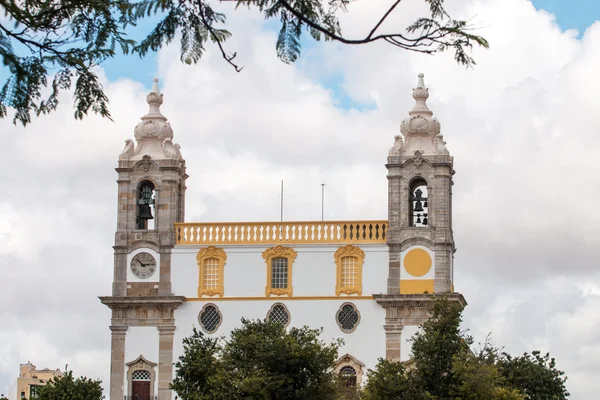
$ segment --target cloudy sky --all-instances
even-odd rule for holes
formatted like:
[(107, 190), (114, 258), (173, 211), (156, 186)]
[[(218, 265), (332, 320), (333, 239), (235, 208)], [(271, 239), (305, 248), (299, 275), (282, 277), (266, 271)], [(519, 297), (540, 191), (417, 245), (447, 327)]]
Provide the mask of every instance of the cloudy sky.
[[(329, 43), (307, 43), (301, 60), (290, 67), (275, 57), (276, 31), (254, 12), (226, 10), (233, 37), (227, 44), (245, 68), (240, 74), (225, 64), (213, 47), (197, 66), (182, 66), (176, 46), (142, 60), (121, 58), (107, 63), (102, 72), (115, 123), (94, 116), (75, 122), (71, 100), (67, 94), (58, 112), (38, 119), (25, 129), (0, 120), (2, 195), (0, 199), (0, 270), (3, 274), (0, 295), (0, 393), (18, 376), (18, 364), (30, 360), (39, 367), (64, 368), (109, 382), (109, 311), (96, 297), (110, 294), (113, 264), (112, 247), (116, 222), (116, 158), (146, 109), (145, 95), (157, 75), (164, 95), (163, 113), (170, 121), (188, 164), (187, 221), (247, 221), (278, 220), (280, 179), (286, 184), (285, 220), (312, 220), (320, 218), (320, 183), (326, 182), (326, 219), (385, 219), (387, 207), (386, 155), (402, 120), (412, 106), (411, 89), (422, 71), (431, 94), (429, 105), (442, 124), (442, 132), (455, 159), (454, 211), (456, 252), (456, 287), (469, 301), (464, 323), (480, 341), (491, 331), (495, 344), (514, 354), (537, 349), (550, 352), (569, 376), (568, 387), (574, 400), (595, 398), (598, 393), (600, 368), (600, 217), (596, 203), (600, 195), (598, 155), (600, 151), (600, 73), (600, 6), (593, 0), (572, 0), (569, 7), (554, 0), (447, 0), (447, 7), (456, 18), (472, 17), (490, 43), (490, 49), (474, 51), (478, 66), (468, 70), (455, 64), (450, 53), (431, 57), (406, 52), (381, 44), (353, 47)], [(363, 35), (381, 14), (388, 0), (357, 0), (343, 20), (343, 33), (354, 38)], [(405, 25), (424, 11), (421, 0), (403, 2), (393, 23)]]

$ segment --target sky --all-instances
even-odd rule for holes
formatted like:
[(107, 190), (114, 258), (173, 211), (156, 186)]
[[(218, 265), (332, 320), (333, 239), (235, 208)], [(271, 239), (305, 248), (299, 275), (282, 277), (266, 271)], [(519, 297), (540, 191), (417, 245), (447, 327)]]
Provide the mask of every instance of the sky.
[[(188, 166), (186, 221), (271, 221), (279, 219), (279, 184), (283, 178), (286, 187), (285, 220), (312, 220), (320, 218), (321, 182), (326, 182), (326, 220), (385, 219), (387, 207), (386, 156), (394, 137), (412, 105), (411, 88), (415, 86), (417, 73), (423, 72), (430, 91), (429, 106), (440, 121), (447, 146), (455, 159), (454, 194), (455, 288), (467, 298), (464, 325), (480, 341), (491, 331), (494, 344), (513, 354), (536, 350), (549, 351), (568, 376), (567, 386), (574, 400), (594, 399), (600, 389), (600, 273), (598, 269), (600, 218), (594, 199), (600, 198), (599, 172), (600, 74), (600, 8), (594, 1), (570, 1), (484, 0), (447, 1), (448, 10), (457, 18), (474, 18), (491, 49), (475, 49), (476, 68), (466, 69), (455, 64), (450, 53), (428, 56), (406, 52), (381, 44), (349, 47), (334, 43), (308, 43), (299, 62), (289, 66), (278, 61), (275, 54), (276, 31), (257, 14), (224, 6), (233, 36), (227, 45), (245, 68), (237, 74), (212, 47), (195, 67), (180, 64), (177, 46), (170, 46), (143, 60), (120, 58), (107, 63), (101, 72), (115, 122), (92, 116), (75, 122), (71, 97), (64, 93), (58, 112), (37, 119), (25, 129), (0, 119), (1, 140), (0, 259), (3, 287), (0, 293), (0, 394), (16, 379), (19, 363), (30, 361), (42, 368), (73, 368), (74, 373), (109, 381), (110, 312), (96, 297), (110, 294), (113, 268), (112, 246), (116, 227), (116, 168), (118, 155), (147, 107), (144, 98), (156, 75), (164, 95), (163, 113), (169, 119)], [(356, 38), (367, 32), (389, 1), (359, 0), (342, 19), (343, 33)], [(392, 23), (406, 25), (423, 12), (422, 0), (405, 1)]]

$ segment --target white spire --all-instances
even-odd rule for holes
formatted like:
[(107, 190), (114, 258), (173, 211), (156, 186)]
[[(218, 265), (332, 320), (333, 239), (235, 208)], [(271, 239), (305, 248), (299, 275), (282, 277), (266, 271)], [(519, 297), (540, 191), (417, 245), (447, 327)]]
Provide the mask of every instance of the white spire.
[(154, 78), (153, 80), (153, 84), (151, 92), (153, 93), (160, 94), (160, 92), (158, 84), (158, 78)]
[(424, 80), (424, 74), (419, 72), (418, 77), (417, 87), (413, 89), (413, 98), (415, 99), (416, 103), (412, 110), (409, 113), (409, 115), (422, 114), (431, 116), (433, 114), (431, 110), (427, 107), (426, 101), (429, 96), (428, 89), (425, 85)]
[(142, 120), (153, 119), (158, 119), (164, 121), (168, 119), (160, 113), (160, 106), (163, 102), (163, 95), (160, 91), (158, 85), (158, 78), (154, 78), (151, 92), (147, 95), (146, 99), (149, 106), (149, 112), (145, 116), (141, 117)]

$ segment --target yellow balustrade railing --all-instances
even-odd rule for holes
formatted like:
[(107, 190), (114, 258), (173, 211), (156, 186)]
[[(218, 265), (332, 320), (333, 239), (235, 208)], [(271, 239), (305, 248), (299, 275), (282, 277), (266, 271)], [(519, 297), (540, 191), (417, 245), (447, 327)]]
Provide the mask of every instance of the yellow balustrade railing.
[(386, 243), (388, 221), (336, 221), (302, 222), (270, 222), (248, 223), (175, 223), (176, 244), (185, 245), (264, 244), (295, 244), (354, 243)]

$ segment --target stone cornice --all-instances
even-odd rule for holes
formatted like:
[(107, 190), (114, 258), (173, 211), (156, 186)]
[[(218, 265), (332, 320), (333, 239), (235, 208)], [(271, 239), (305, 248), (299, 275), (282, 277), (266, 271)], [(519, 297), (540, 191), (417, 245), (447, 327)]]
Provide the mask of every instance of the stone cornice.
[(133, 297), (124, 297), (104, 296), (99, 298), (101, 302), (113, 310), (124, 309), (156, 308), (173, 309), (173, 310), (180, 306), (186, 299), (184, 296), (155, 296)]
[(424, 308), (429, 306), (436, 298), (446, 298), (450, 301), (460, 303), (463, 307), (468, 304), (461, 293), (439, 293), (437, 294), (373, 294), (373, 297), (378, 304), (385, 308), (392, 307), (399, 307)]

